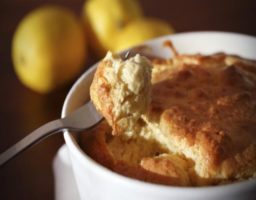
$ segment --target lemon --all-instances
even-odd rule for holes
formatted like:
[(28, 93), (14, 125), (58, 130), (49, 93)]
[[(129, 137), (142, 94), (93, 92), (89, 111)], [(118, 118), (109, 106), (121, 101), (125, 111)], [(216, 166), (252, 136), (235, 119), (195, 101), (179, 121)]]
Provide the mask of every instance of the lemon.
[(141, 18), (131, 22), (126, 26), (125, 26), (119, 34), (116, 40), (115, 45), (113, 48), (114, 51), (120, 51), (124, 49), (126, 49), (139, 44), (147, 40), (164, 35), (170, 34), (174, 33), (174, 30), (171, 25), (166, 22), (162, 20), (151, 18)]
[(89, 41), (91, 42), (90, 45), (97, 55), (103, 56), (107, 50), (112, 50), (115, 42), (115, 39), (119, 31), (128, 23), (133, 20), (142, 17), (142, 11), (139, 4), (137, 0), (89, 0), (85, 2), (83, 10), (83, 16), (86, 26), (87, 31), (90, 38)]
[(15, 71), (22, 83), (35, 91), (42, 93), (47, 93), (65, 84), (73, 79), (79, 74), (83, 67), (86, 57), (86, 41), (83, 29), (82, 24), (70, 10), (59, 6), (45, 6), (37, 9), (28, 14), (19, 24), (14, 34), (12, 46), (12, 55)]

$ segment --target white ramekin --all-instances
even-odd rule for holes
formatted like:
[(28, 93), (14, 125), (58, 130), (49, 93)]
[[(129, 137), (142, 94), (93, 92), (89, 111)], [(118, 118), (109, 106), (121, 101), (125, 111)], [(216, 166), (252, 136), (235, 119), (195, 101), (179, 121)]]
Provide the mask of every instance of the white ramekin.
[[(76, 140), (76, 135), (65, 131), (64, 138), (68, 148), (80, 196), (82, 200), (144, 200), (142, 199), (152, 200), (221, 200), (256, 199), (256, 180), (252, 180), (236, 183), (221, 186), (201, 187), (191, 188), (193, 187), (176, 187), (159, 185), (155, 184), (147, 183), (122, 176), (113, 172), (98, 164), (84, 153), (79, 146)], [(163, 47), (162, 43), (166, 40), (171, 40), (179, 53), (200, 53), (207, 54), (221, 51), (232, 54), (237, 54), (250, 59), (256, 59), (256, 38), (249, 36), (239, 34), (218, 32), (191, 32), (165, 36), (145, 43), (153, 49), (150, 53), (157, 56), (170, 57), (171, 53), (169, 49)], [(76, 82), (66, 97), (62, 112), (63, 117), (89, 99), (89, 88), (97, 65), (94, 65), (81, 76)]]

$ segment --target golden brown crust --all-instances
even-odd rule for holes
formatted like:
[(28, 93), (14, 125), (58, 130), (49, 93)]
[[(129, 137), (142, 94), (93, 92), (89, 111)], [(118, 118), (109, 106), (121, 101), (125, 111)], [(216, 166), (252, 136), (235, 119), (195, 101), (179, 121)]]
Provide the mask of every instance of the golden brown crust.
[[(237, 57), (228, 56), (224, 54), (217, 54), (210, 56), (203, 56), (199, 55), (191, 56), (177, 56), (173, 61), (173, 66), (170, 67), (170, 73), (162, 79), (158, 74), (152, 76), (155, 83), (153, 86), (151, 110), (151, 117), (160, 121), (162, 131), (169, 143), (176, 147), (176, 151), (184, 154), (195, 162), (196, 171), (199, 176), (209, 178), (230, 178), (241, 177), (244, 173), (252, 175), (256, 170), (256, 154), (255, 150), (256, 138), (256, 62), (243, 60)], [(247, 168), (245, 173), (242, 168)], [(234, 165), (235, 162), (240, 163)]]
[(90, 90), (90, 95), (93, 102), (96, 107), (96, 109), (100, 111), (104, 116), (108, 123), (112, 125), (114, 124), (113, 113), (113, 102), (110, 96), (110, 91), (111, 89), (109, 84), (104, 75), (105, 66), (111, 64), (110, 61), (106, 60), (108, 61), (103, 61), (99, 63), (97, 70), (95, 73), (94, 78), (91, 85)]

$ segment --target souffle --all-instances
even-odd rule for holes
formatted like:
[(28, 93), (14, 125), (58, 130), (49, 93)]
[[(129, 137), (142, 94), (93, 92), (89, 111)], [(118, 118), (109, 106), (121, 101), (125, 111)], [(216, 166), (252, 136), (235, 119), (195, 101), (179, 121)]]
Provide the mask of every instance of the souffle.
[(92, 83), (90, 91), (91, 99), (98, 111), (107, 119), (88, 133), (82, 135), (81, 144), (86, 153), (98, 162), (113, 171), (126, 176), (153, 183), (181, 186), (197, 186), (214, 185), (254, 178), (256, 174), (256, 62), (237, 56), (221, 53), (209, 55), (187, 55), (175, 54), (171, 59), (147, 58), (138, 54), (131, 58), (123, 59), (119, 56), (109, 52), (99, 64)]

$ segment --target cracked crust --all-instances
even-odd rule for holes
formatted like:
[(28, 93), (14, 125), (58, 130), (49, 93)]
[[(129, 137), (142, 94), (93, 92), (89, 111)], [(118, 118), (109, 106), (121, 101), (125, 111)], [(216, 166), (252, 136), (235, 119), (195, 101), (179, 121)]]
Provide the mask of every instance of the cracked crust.
[(149, 120), (157, 118), (161, 129), (166, 138), (166, 142), (171, 147), (171, 151), (181, 153), (195, 162), (195, 170), (199, 177), (217, 179), (241, 179), (253, 176), (256, 171), (256, 63), (252, 61), (242, 59), (236, 56), (230, 56), (222, 53), (209, 56), (196, 55), (192, 56), (184, 55), (176, 56), (172, 62), (169, 74), (165, 72), (164, 78), (158, 74), (153, 75), (153, 81), (151, 110), (149, 116)]

